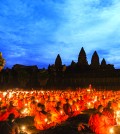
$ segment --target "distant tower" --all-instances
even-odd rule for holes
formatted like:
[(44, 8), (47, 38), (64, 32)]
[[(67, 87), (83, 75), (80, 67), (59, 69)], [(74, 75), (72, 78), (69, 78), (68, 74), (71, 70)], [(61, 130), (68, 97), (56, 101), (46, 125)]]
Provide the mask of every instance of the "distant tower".
[(101, 66), (104, 67), (106, 66), (106, 62), (104, 58), (103, 58), (101, 62)]
[(88, 61), (87, 60), (85, 51), (83, 47), (82, 47), (79, 54), (78, 59), (78, 65), (88, 65)]
[(92, 56), (91, 63), (91, 67), (94, 68), (99, 68), (100, 63), (99, 62), (99, 57), (96, 51), (95, 51)]
[(72, 60), (71, 65), (73, 67), (74, 67), (76, 63)]
[(60, 55), (58, 54), (55, 61), (55, 67), (57, 70), (61, 70), (62, 66), (62, 61)]

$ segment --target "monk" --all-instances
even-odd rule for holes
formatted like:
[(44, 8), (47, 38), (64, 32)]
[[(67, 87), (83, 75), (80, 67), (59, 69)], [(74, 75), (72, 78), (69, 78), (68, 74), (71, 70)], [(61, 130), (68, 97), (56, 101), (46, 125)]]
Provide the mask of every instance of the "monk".
[(96, 134), (109, 134), (109, 131), (112, 126), (111, 127), (110, 121), (108, 117), (102, 114), (103, 110), (104, 107), (101, 105), (99, 105), (96, 113), (90, 116), (89, 123), (88, 123), (92, 131)]
[(53, 126), (54, 124), (53, 125), (51, 121), (50, 123), (50, 118), (49, 120), (50, 116), (49, 117), (48, 119), (48, 115), (50, 115), (51, 114), (49, 114), (45, 111), (44, 110), (44, 105), (43, 105), (40, 103), (37, 104), (37, 109), (34, 120), (34, 124), (37, 129), (41, 130), (45, 130)]
[(112, 105), (111, 101), (109, 101), (107, 107), (105, 109), (104, 107), (103, 114), (109, 118), (111, 126), (112, 125), (116, 125), (117, 124), (115, 119), (114, 116), (115, 118), (114, 114), (114, 110), (112, 109)]
[(5, 106), (1, 108), (0, 113), (0, 121), (4, 121), (7, 120), (8, 116), (9, 116), (9, 112), (7, 110), (7, 106), (6, 108)]
[(15, 116), (15, 118), (17, 118), (21, 115), (20, 114), (17, 110), (17, 108), (13, 105), (13, 101), (10, 101), (7, 112), (9, 112), (10, 115), (12, 112)]
[(63, 109), (66, 115), (70, 116), (68, 117), (72, 116), (72, 109), (70, 104), (69, 103), (69, 99), (66, 99), (66, 103), (63, 105)]

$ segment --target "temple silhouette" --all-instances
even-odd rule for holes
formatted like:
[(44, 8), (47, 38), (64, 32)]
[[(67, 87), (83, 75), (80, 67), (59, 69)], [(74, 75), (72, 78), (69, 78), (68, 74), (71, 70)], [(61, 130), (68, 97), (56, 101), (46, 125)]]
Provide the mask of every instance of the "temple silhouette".
[(47, 69), (39, 69), (36, 65), (34, 66), (28, 66), (16, 64), (11, 69), (7, 68), (2, 70), (0, 73), (0, 87), (1, 89), (12, 88), (25, 88), (29, 89), (34, 88), (38, 89), (42, 87), (42, 88), (51, 89), (55, 89), (76, 88), (86, 88), (91, 84), (93, 88), (95, 88), (99, 90), (101, 89), (108, 90), (116, 90), (120, 89), (120, 69), (115, 69), (113, 64), (107, 64), (105, 59), (103, 58), (101, 62), (100, 63), (99, 56), (96, 51), (93, 54), (91, 60), (91, 64), (88, 64), (86, 53), (83, 47), (82, 47), (79, 53), (77, 62), (72, 61), (70, 65), (67, 66), (62, 64), (62, 60), (60, 56), (60, 54), (58, 54), (53, 65), (49, 65)]

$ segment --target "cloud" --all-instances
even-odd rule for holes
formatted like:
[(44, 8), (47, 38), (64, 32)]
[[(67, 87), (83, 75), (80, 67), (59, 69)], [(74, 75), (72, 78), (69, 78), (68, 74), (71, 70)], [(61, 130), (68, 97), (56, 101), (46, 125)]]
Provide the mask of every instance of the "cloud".
[[(41, 0), (37, 1), (33, 0), (1, 0), (0, 5), (0, 43), (4, 46), (0, 46), (1, 50), (4, 54), (8, 62), (7, 63), (8, 66), (16, 63), (16, 61), (22, 63), (30, 64), (35, 63), (39, 65), (45, 65), (54, 63), (54, 61), (58, 53), (60, 54), (64, 64), (70, 64), (72, 60), (77, 61), (78, 55), (81, 47), (85, 47), (84, 48), (88, 57), (89, 63), (94, 50), (97, 50), (101, 58), (105, 58), (109, 63), (116, 63), (116, 68), (119, 64), (119, 54), (118, 49), (120, 42), (120, 18), (118, 13), (120, 12), (120, 4), (119, 0), (83, 0), (64, 0)], [(114, 56), (114, 59), (111, 57)]]

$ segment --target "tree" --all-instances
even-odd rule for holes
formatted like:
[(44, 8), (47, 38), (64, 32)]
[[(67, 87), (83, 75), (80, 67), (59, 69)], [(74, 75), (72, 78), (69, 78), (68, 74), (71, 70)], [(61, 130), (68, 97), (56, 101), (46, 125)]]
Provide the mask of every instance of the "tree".
[(99, 57), (96, 51), (95, 51), (92, 56), (91, 62), (91, 66), (94, 68), (99, 68), (100, 63), (99, 62)]
[(29, 74), (26, 70), (22, 69), (21, 69), (17, 72), (18, 74), (18, 81), (20, 86), (22, 87), (26, 87), (26, 85), (29, 81)]
[(40, 70), (38, 73), (38, 81), (41, 87), (42, 85), (42, 87), (46, 86), (49, 78), (49, 74), (47, 70)]
[(5, 59), (2, 57), (2, 53), (0, 51), (0, 72), (4, 67), (5, 63)]
[(86, 53), (83, 47), (82, 47), (79, 54), (78, 59), (78, 65), (88, 65), (87, 56), (86, 58)]

